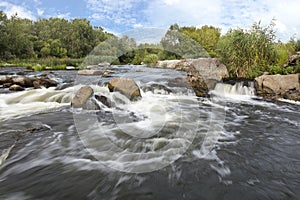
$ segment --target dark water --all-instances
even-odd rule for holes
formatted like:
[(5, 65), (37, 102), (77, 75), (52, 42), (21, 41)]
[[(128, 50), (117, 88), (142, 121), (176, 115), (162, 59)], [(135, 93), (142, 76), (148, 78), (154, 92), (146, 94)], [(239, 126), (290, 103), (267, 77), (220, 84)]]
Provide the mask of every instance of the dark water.
[[(272, 103), (257, 99), (245, 98), (226, 98), (218, 97), (210, 99), (178, 97), (184, 115), (190, 122), (198, 125), (194, 130), (195, 136), (187, 151), (180, 158), (163, 168), (145, 173), (128, 173), (115, 170), (96, 158), (87, 150), (74, 122), (74, 111), (68, 104), (54, 109), (19, 115), (1, 120), (0, 128), (0, 152), (8, 149), (13, 145), (8, 157), (0, 167), (0, 199), (300, 199), (300, 105), (278, 101)], [(181, 73), (175, 74), (167, 70), (141, 68), (142, 72), (131, 67), (117, 69), (112, 69), (117, 72), (112, 76), (131, 76), (142, 86), (151, 88), (151, 84), (159, 83), (181, 94), (186, 91), (178, 86)], [(79, 81), (94, 82), (91, 77), (76, 77), (75, 72), (56, 72), (55, 77), (59, 77), (63, 81), (70, 82), (75, 79)], [(213, 135), (217, 133), (218, 138), (212, 138), (207, 154), (201, 154), (205, 133)], [(170, 97), (170, 93), (154, 96), (150, 93), (145, 99), (149, 97), (151, 101), (159, 100), (165, 96)], [(100, 116), (103, 121), (112, 119), (103, 112)], [(161, 138), (172, 139), (172, 133), (166, 133)], [(103, 78), (98, 84), (104, 84), (111, 78)], [(208, 131), (211, 127), (217, 124), (221, 127)], [(6, 109), (3, 105), (0, 110), (4, 115)], [(100, 130), (107, 130), (111, 122)], [(223, 123), (217, 123), (219, 115)], [(210, 135), (206, 135), (206, 139), (210, 139)]]

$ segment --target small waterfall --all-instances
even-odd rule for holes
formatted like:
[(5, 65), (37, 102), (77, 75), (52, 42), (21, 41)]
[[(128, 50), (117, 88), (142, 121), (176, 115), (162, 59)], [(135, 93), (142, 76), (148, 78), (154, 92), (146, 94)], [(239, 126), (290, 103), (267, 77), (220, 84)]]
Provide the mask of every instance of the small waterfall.
[(238, 97), (242, 96), (247, 97), (245, 96), (251, 97), (255, 96), (255, 93), (254, 82), (248, 82), (248, 86), (245, 85), (244, 82), (238, 82), (233, 85), (224, 83), (217, 83), (213, 91), (211, 91), (211, 94), (218, 96), (227, 97)]

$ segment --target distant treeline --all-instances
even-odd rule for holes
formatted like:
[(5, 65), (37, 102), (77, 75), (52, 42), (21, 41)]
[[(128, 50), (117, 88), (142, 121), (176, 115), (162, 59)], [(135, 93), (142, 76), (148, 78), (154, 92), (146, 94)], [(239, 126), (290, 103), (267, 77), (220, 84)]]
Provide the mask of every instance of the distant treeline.
[(9, 18), (0, 10), (0, 61), (5, 62), (16, 60), (22, 60), (26, 62), (38, 61), (44, 64), (53, 63), (55, 65), (73, 63), (68, 61), (73, 60), (77, 63), (83, 61), (83, 64), (95, 64), (105, 61), (114, 64), (139, 64), (143, 63), (151, 65), (156, 63), (159, 60), (206, 57), (219, 57), (228, 68), (231, 77), (238, 77), (253, 78), (267, 71), (273, 74), (278, 73), (284, 74), (300, 72), (300, 63), (292, 67), (283, 67), (287, 61), (290, 55), (300, 50), (300, 40), (291, 39), (288, 43), (282, 43), (276, 39), (274, 28), (275, 25), (273, 20), (267, 27), (263, 26), (259, 23), (255, 23), (247, 30), (238, 28), (229, 30), (225, 35), (221, 35), (221, 29), (212, 26), (192, 27), (181, 27), (177, 24), (172, 24), (159, 44), (137, 44), (135, 40), (126, 36), (120, 38), (110, 33), (104, 31), (102, 27), (93, 27), (87, 19), (77, 19), (69, 20), (57, 18), (41, 19), (34, 21), (27, 19), (21, 19), (16, 15)]

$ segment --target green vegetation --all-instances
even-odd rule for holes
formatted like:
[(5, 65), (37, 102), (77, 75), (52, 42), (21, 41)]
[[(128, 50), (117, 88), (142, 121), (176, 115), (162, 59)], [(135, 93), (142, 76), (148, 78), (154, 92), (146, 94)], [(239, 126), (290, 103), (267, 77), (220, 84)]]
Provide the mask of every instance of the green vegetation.
[(254, 23), (250, 29), (231, 29), (225, 34), (221, 36), (221, 29), (211, 26), (193, 27), (181, 27), (177, 24), (172, 24), (159, 44), (136, 44), (135, 40), (126, 36), (120, 38), (106, 32), (100, 26), (92, 27), (87, 19), (78, 19), (68, 20), (56, 18), (42, 19), (35, 21), (20, 18), (16, 15), (9, 18), (0, 10), (0, 66), (22, 66), (30, 69), (39, 70), (43, 70), (47, 68), (56, 69), (65, 69), (66, 66), (84, 67), (102, 62), (108, 62), (112, 64), (139, 64), (144, 63), (150, 66), (154, 65), (159, 60), (165, 60), (206, 57), (218, 57), (227, 67), (231, 77), (248, 78), (254, 78), (266, 72), (273, 74), (279, 74), (300, 73), (300, 63), (295, 66), (285, 66), (290, 55), (300, 50), (300, 41), (293, 38), (286, 44), (276, 40), (274, 28), (275, 24), (273, 20), (266, 28), (259, 23)]

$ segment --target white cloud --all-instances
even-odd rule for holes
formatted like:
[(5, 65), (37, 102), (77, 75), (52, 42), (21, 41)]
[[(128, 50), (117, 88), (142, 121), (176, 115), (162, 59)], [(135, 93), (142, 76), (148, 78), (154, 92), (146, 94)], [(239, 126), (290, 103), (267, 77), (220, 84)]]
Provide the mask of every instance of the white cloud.
[(10, 17), (16, 14), (17, 13), (20, 18), (27, 18), (33, 20), (35, 19), (35, 17), (30, 10), (29, 10), (24, 7), (12, 4), (13, 3), (5, 2), (0, 2), (0, 8), (3, 9), (4, 13), (6, 13), (7, 16)]
[(44, 10), (42, 9), (37, 8), (37, 12), (39, 16), (43, 15), (44, 14)]
[(111, 22), (115, 24), (121, 25), (132, 26), (135, 24), (138, 24), (138, 21), (141, 16), (139, 14), (141, 8), (140, 5), (147, 1), (145, 0), (120, 0), (116, 1), (110, 0), (85, 0), (87, 4), (87, 8), (93, 12), (93, 13), (89, 18), (96, 20), (102, 20), (102, 22), (107, 22), (107, 23)]
[(71, 17), (71, 13), (69, 12), (65, 13), (60, 13), (55, 16), (55, 17), (59, 18), (70, 19)]

